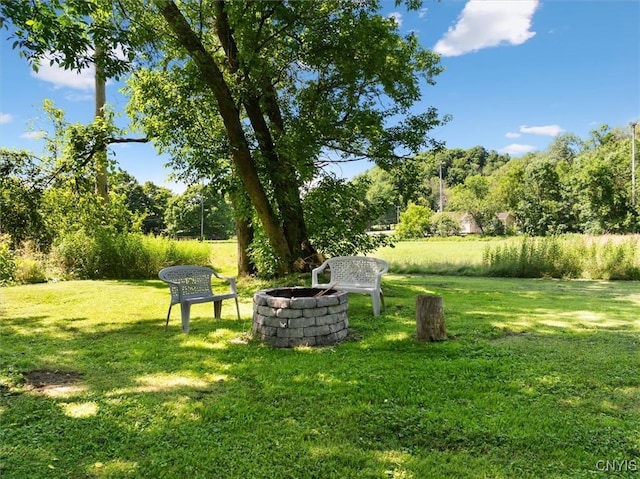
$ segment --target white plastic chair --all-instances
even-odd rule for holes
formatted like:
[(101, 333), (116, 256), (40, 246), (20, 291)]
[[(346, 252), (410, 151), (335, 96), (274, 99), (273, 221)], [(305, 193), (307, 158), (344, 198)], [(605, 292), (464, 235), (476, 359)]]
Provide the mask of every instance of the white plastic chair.
[[(374, 316), (380, 316), (381, 303), (384, 307), (384, 297), (381, 285), (381, 278), (388, 270), (388, 265), (386, 261), (377, 258), (356, 256), (349, 257), (345, 256), (339, 256), (328, 259), (312, 271), (312, 288), (330, 288), (348, 292), (369, 294), (371, 296)], [(330, 278), (328, 282), (320, 282), (319, 276), (327, 267), (330, 271)]]

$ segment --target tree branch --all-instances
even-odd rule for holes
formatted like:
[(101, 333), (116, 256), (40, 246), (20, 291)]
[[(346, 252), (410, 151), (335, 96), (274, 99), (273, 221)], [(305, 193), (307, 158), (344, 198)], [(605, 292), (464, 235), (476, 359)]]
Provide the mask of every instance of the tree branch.
[(108, 144), (123, 143), (148, 143), (150, 140), (147, 138), (108, 138), (104, 141)]

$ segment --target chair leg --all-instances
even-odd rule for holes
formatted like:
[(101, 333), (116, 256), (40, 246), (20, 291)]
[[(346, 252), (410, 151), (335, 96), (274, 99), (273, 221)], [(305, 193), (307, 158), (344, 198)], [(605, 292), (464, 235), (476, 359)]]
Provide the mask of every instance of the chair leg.
[(378, 293), (374, 291), (371, 295), (373, 306), (373, 310), (374, 316), (379, 316), (380, 314), (380, 297)]
[(182, 333), (188, 333), (189, 331), (190, 313), (190, 303), (186, 302), (182, 302), (181, 305)]
[(167, 331), (168, 327), (169, 320), (171, 312), (172, 306), (171, 304), (168, 311), (166, 322), (165, 325), (165, 331)]
[(382, 290), (380, 292), (380, 297), (381, 301), (382, 309), (386, 309), (385, 301), (384, 300), (384, 294)]
[(235, 299), (236, 306), (238, 318), (238, 320), (240, 320), (240, 316), (239, 305), (238, 299), (237, 297), (233, 298)]
[(222, 301), (220, 300), (218, 301), (214, 301), (214, 316), (216, 320), (220, 320), (221, 318)]

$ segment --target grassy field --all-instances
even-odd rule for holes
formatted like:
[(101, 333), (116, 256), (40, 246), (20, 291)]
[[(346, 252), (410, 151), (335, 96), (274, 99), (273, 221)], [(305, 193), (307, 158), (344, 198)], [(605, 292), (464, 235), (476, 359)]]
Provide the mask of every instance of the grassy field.
[[(482, 269), (483, 251), (490, 245), (494, 246), (513, 240), (509, 238), (488, 238), (484, 239), (472, 238), (442, 239), (430, 239), (398, 242), (394, 247), (383, 247), (369, 255), (384, 259), (389, 262), (391, 271), (404, 274), (419, 273), (426, 271), (439, 274), (458, 274), (473, 273), (478, 274)], [(212, 264), (226, 273), (232, 275), (237, 273), (237, 267), (235, 263), (236, 253), (236, 243), (232, 241), (216, 241), (212, 243)]]
[[(0, 296), (0, 477), (5, 478), (457, 478), (574, 478), (637, 477), (640, 458), (640, 291), (638, 282), (617, 282), (491, 279), (470, 277), (385, 275), (386, 309), (380, 317), (373, 317), (367, 296), (350, 296), (350, 337), (341, 344), (324, 348), (273, 349), (249, 340), (253, 292), (270, 284), (253, 280), (240, 281), (242, 321), (235, 319), (233, 303), (224, 304), (221, 321), (213, 321), (211, 305), (194, 305), (190, 335), (180, 334), (179, 311), (174, 311), (168, 332), (163, 329), (169, 293), (160, 281), (79, 281), (1, 288)], [(449, 339), (435, 344), (415, 341), (414, 297), (425, 292), (443, 296)], [(233, 274), (234, 265), (226, 244), (217, 245), (221, 269)], [(286, 284), (309, 282), (308, 276)]]
[(512, 240), (501, 238), (488, 238), (484, 239), (470, 238), (442, 239), (436, 238), (431, 239), (398, 242), (394, 247), (383, 247), (371, 254), (389, 261), (391, 271), (399, 273), (421, 273), (428, 271), (433, 274), (478, 275), (483, 271), (483, 251), (490, 245), (495, 246)]

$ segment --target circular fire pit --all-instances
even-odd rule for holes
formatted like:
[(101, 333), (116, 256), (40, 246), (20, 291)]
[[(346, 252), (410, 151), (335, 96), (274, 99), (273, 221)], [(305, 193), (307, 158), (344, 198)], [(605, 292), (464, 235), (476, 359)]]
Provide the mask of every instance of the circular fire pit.
[(316, 288), (294, 287), (290, 288), (276, 288), (255, 292), (253, 300), (253, 318), (252, 333), (263, 342), (275, 347), (310, 346), (332, 344), (346, 337), (348, 333), (348, 293), (334, 290), (327, 290)]

